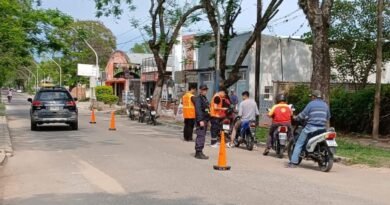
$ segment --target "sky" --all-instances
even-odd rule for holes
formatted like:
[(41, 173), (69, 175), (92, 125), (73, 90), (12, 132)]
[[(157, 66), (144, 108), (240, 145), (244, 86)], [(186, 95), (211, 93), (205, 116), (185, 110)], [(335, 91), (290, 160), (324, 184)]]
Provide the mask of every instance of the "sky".
[[(42, 7), (44, 8), (57, 9), (69, 15), (78, 20), (99, 20), (114, 33), (117, 38), (117, 49), (128, 51), (135, 43), (144, 41), (145, 36), (141, 34), (145, 34), (138, 29), (131, 28), (130, 19), (133, 18), (139, 19), (140, 23), (148, 23), (148, 10), (149, 5), (147, 0), (133, 0), (137, 8), (135, 11), (130, 12), (126, 9), (126, 5), (123, 5), (124, 13), (120, 19), (113, 17), (103, 17), (97, 18), (95, 4), (94, 0), (42, 0)], [(297, 1), (289, 0), (285, 0), (281, 5), (277, 14), (269, 24), (270, 26), (262, 32), (266, 34), (281, 36), (299, 36), (309, 31), (309, 28), (303, 12), (298, 7)], [(242, 0), (242, 12), (237, 19), (235, 25), (236, 31), (241, 32), (252, 30), (254, 24), (256, 19), (256, 0)], [(210, 30), (210, 26), (207, 20), (205, 20), (183, 29), (183, 35), (191, 33), (198, 33), (208, 31)], [(264, 0), (264, 11), (270, 0)]]

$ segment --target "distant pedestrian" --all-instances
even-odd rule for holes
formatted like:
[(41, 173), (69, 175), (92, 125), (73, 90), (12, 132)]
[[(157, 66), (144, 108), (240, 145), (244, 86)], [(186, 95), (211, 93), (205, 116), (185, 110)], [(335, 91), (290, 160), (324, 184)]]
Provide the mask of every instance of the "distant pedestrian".
[(195, 103), (196, 121), (196, 132), (197, 136), (195, 142), (195, 158), (200, 159), (208, 159), (209, 157), (205, 155), (204, 154), (203, 152), (207, 130), (207, 126), (210, 118), (209, 113), (209, 103), (206, 96), (207, 94), (208, 89), (207, 85), (201, 85), (199, 88), (199, 95), (196, 99)]
[(232, 89), (230, 92), (230, 100), (233, 105), (236, 106), (238, 105), (238, 99), (237, 95), (236, 95), (234, 90)]
[(188, 92), (182, 97), (183, 110), (184, 124), (184, 129), (183, 133), (185, 142), (186, 141), (192, 141), (193, 139), (193, 131), (195, 124), (195, 101), (196, 99), (195, 95), (197, 90), (196, 86), (191, 85)]
[(8, 92), (7, 96), (8, 100), (8, 103), (10, 103), (12, 99), (13, 93), (12, 89), (9, 89)]

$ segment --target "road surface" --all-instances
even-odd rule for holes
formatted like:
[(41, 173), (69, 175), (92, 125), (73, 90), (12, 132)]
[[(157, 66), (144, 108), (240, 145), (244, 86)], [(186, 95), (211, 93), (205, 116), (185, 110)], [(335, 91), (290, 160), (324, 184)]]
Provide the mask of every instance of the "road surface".
[(29, 108), (25, 95), (16, 94), (12, 103), (7, 106), (10, 129), (15, 153), (5, 166), (0, 168), (0, 192), (3, 205), (43, 205), (62, 204), (77, 205), (124, 204), (147, 205), (155, 204), (162, 205), (187, 205), (222, 204), (226, 205), (249, 204), (339, 204), (345, 205), (390, 204), (390, 169), (381, 169), (350, 167), (336, 164), (330, 173), (321, 173), (313, 162), (306, 162), (298, 169), (284, 169), (285, 159), (278, 159), (273, 155), (265, 157), (261, 155), (262, 148), (251, 152), (241, 149), (228, 149), (228, 164), (232, 166), (231, 171), (225, 172), (214, 171), (212, 167), (216, 163), (218, 150), (207, 146), (204, 152), (211, 157), (205, 161), (194, 159), (194, 144), (182, 141), (181, 132), (164, 126), (153, 127), (130, 121), (126, 118), (117, 117), (117, 131), (108, 131), (109, 115), (97, 113), (97, 125), (90, 125), (88, 112), (81, 112), (79, 118), (79, 131), (72, 131), (65, 126), (54, 125), (43, 128), (39, 131), (30, 131)]

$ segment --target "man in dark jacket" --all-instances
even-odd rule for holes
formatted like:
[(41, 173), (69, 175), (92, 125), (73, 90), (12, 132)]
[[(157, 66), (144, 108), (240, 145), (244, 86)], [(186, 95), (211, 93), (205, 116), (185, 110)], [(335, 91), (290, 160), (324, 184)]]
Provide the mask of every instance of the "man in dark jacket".
[(196, 99), (195, 103), (196, 121), (196, 132), (197, 136), (195, 142), (195, 158), (200, 159), (208, 159), (209, 157), (205, 155), (204, 156), (203, 150), (205, 143), (206, 134), (207, 130), (207, 125), (210, 119), (209, 112), (209, 103), (206, 97), (208, 89), (207, 85), (201, 85), (199, 88), (199, 95)]

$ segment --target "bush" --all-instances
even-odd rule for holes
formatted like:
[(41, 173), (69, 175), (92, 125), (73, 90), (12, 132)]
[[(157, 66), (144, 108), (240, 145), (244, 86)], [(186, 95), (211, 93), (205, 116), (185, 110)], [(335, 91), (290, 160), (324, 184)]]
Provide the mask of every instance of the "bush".
[(116, 103), (119, 99), (119, 97), (114, 95), (106, 94), (104, 94), (100, 96), (101, 98), (100, 102), (101, 101), (105, 103), (105, 104), (109, 104), (111, 107), (111, 105)]
[[(372, 127), (374, 103), (375, 89), (372, 87), (368, 87), (364, 89), (356, 91), (348, 91), (343, 88), (332, 88), (330, 96), (331, 124), (338, 130), (346, 132), (371, 133)], [(390, 85), (382, 85), (381, 104), (380, 134), (385, 135), (390, 133), (390, 110)], [(310, 100), (308, 96), (310, 90), (308, 86), (302, 85), (298, 85), (288, 90), (288, 101), (293, 104), (296, 109), (296, 114), (303, 110), (303, 109)]]
[(110, 86), (97, 86), (96, 89), (96, 97), (98, 101), (102, 101), (105, 102), (102, 100), (102, 96), (105, 95), (113, 95), (113, 88)]

